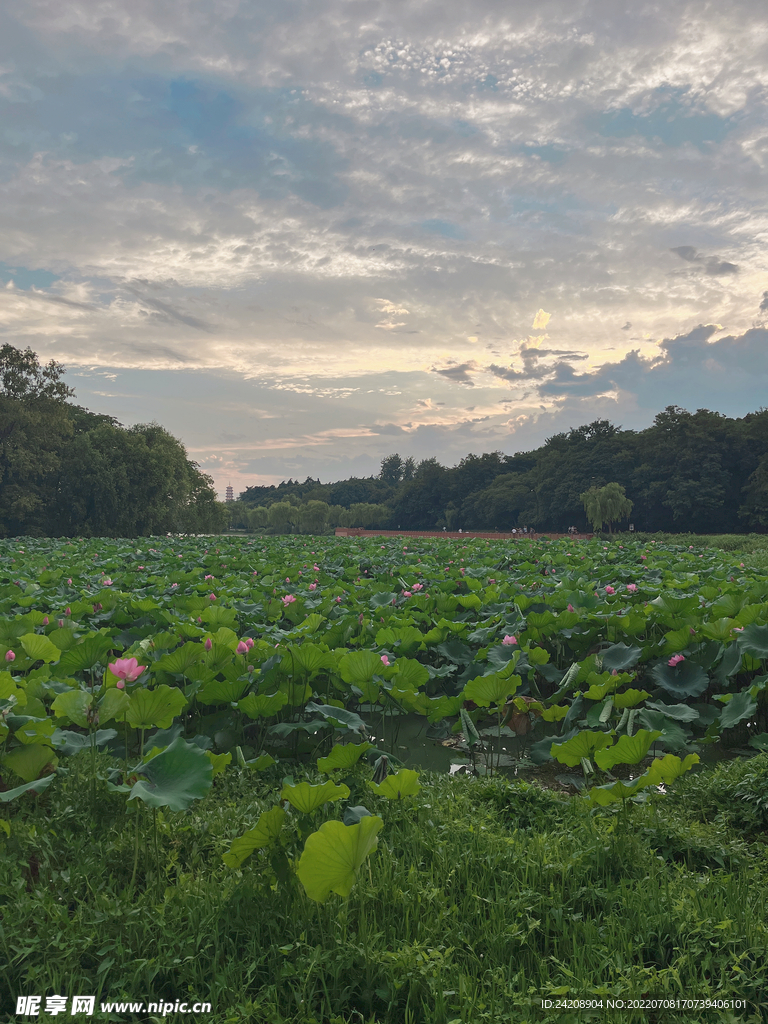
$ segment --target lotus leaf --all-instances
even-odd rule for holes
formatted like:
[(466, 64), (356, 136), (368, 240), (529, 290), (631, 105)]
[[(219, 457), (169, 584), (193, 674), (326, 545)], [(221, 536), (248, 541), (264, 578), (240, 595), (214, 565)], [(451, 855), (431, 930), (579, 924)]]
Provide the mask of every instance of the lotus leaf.
[(337, 769), (348, 769), (354, 766), (360, 758), (372, 745), (366, 741), (358, 744), (335, 744), (328, 756), (319, 758), (317, 762), (318, 768), (322, 773), (328, 773)]
[(146, 729), (154, 727), (168, 728), (174, 719), (187, 704), (187, 700), (179, 689), (162, 684), (153, 690), (137, 689), (130, 695), (130, 704), (126, 714), (127, 721), (133, 727), (139, 729)]
[(224, 861), (230, 868), (238, 869), (249, 856), (256, 850), (270, 845), (275, 842), (282, 829), (285, 818), (285, 812), (280, 805), (276, 805), (261, 814), (255, 827), (233, 841), (229, 851), (222, 856)]
[(388, 775), (381, 783), (369, 782), (369, 787), (378, 795), (383, 796), (390, 800), (399, 799), (416, 794), (420, 789), (420, 783), (418, 779), (418, 774), (415, 770), (402, 768), (398, 772)]
[(205, 752), (195, 745), (184, 741), (181, 737), (177, 737), (172, 744), (148, 762), (134, 769), (134, 773), (143, 776), (132, 787), (129, 800), (139, 798), (152, 807), (167, 807), (173, 811), (186, 810), (193, 801), (206, 795), (212, 784), (213, 768)]
[(325, 803), (347, 798), (350, 793), (349, 788), (343, 784), (336, 784), (330, 780), (322, 784), (314, 785), (304, 782), (294, 785), (285, 785), (281, 791), (280, 800), (286, 800), (301, 813), (309, 814)]
[(593, 757), (595, 761), (605, 772), (611, 769), (617, 764), (637, 764), (643, 759), (657, 738), (661, 735), (661, 731), (652, 731), (640, 730), (632, 736), (625, 735), (621, 736), (616, 744), (608, 748), (598, 750)]
[(570, 767), (575, 767), (581, 763), (582, 758), (592, 758), (596, 752), (612, 743), (610, 734), (598, 731), (581, 731), (565, 741), (551, 744), (551, 755), (560, 762)]
[(383, 825), (383, 821), (379, 816), (363, 816), (357, 824), (345, 825), (337, 821), (326, 821), (318, 831), (308, 837), (298, 865), (298, 876), (309, 897), (318, 902), (324, 902), (332, 890), (344, 898), (348, 897), (363, 862), (378, 844), (377, 836)]

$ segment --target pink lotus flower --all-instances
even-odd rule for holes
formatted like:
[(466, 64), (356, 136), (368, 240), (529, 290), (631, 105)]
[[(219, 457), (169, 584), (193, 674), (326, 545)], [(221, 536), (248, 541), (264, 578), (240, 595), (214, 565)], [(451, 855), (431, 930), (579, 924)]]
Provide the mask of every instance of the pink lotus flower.
[(175, 582), (171, 585), (172, 590), (173, 589), (178, 588), (179, 584)]
[(685, 661), (685, 657), (681, 654), (676, 654), (671, 657), (668, 661), (668, 665), (671, 667), (675, 667), (681, 662)]
[(213, 601), (217, 600), (216, 599), (216, 595), (213, 592), (208, 595), (210, 600)]
[(296, 596), (289, 594), (282, 597), (282, 602), (286, 607), (292, 603), (296, 602)]
[(286, 583), (290, 583), (290, 578), (288, 577), (286, 577), (285, 581)]
[(245, 637), (245, 643), (248, 649), (250, 650), (254, 645), (254, 641), (251, 637), (247, 637), (246, 639)]
[(320, 569), (318, 565), (314, 564), (313, 567), (313, 571), (317, 572), (321, 570)]
[(49, 624), (49, 620), (48, 616), (45, 616), (43, 620), (42, 625), (47, 625)]
[(567, 609), (570, 613), (571, 612), (575, 611), (574, 607), (570, 602), (567, 607)]
[(642, 555), (640, 556), (641, 560), (647, 560), (647, 555)]
[[(339, 596), (337, 596), (335, 600), (337, 604), (342, 602), (342, 598)], [(394, 604), (394, 601), (393, 602)]]
[(207, 580), (213, 579), (215, 578), (213, 575), (209, 574), (207, 575), (205, 575), (204, 579)]
[(63, 628), (64, 626), (64, 621), (63, 619), (59, 619), (58, 622), (58, 626), (59, 628)]
[(69, 584), (67, 585), (72, 585), (72, 578), (68, 578), (67, 583)]
[(112, 586), (114, 581), (110, 578), (106, 578), (102, 581), (104, 586)]
[(413, 596), (411, 591), (402, 591), (402, 596), (407, 598)]
[(237, 644), (236, 653), (241, 654), (246, 654), (248, 651), (248, 647), (245, 642), (241, 641)]
[(388, 659), (387, 655), (382, 655), (381, 658), (383, 665), (387, 667), (391, 665)]
[(121, 689), (121, 690), (125, 688), (125, 681), (121, 679), (120, 679), (115, 684), (116, 688)]
[(212, 648), (212, 642), (211, 638), (207, 638), (204, 642), (204, 646), (207, 651), (210, 651)]
[(417, 592), (423, 589), (423, 584), (419, 583), (415, 583), (412, 587), (412, 591)]
[(636, 592), (638, 588), (636, 584), (632, 583), (631, 583), (627, 585), (627, 591), (632, 592)]
[(517, 638), (511, 635), (505, 635), (502, 641), (502, 644), (507, 646), (511, 645), (515, 645), (518, 643)]
[(5, 655), (5, 662), (13, 662), (16, 657), (15, 653), (11, 650), (8, 650)]
[(316, 590), (317, 584), (314, 582), (310, 584), (308, 589), (311, 591), (312, 591)]
[(615, 589), (611, 586), (610, 585), (606, 585), (605, 590), (606, 594), (613, 595), (616, 593)]
[(136, 568), (139, 570), (144, 570), (145, 568), (145, 566), (144, 565), (140, 565)]
[(118, 659), (113, 663), (109, 665), (109, 669), (113, 675), (125, 681), (133, 682), (144, 672), (146, 667), (139, 664), (136, 658), (132, 657), (130, 658)]
[(71, 607), (67, 606), (65, 610), (65, 615), (67, 616), (71, 616)]

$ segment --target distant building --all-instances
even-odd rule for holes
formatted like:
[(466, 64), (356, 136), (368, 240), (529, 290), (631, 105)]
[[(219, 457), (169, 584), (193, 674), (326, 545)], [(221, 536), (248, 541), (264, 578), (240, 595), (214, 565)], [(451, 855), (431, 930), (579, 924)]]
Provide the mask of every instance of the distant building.
[(226, 486), (226, 499), (225, 497), (226, 502), (234, 502), (234, 494), (232, 484)]

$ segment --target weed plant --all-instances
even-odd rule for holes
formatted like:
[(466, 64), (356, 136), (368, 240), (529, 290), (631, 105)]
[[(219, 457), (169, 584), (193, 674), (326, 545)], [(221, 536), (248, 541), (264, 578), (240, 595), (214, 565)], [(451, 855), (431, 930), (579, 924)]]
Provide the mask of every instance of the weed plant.
[[(231, 842), (272, 805), (281, 770), (276, 766), (259, 775), (235, 769), (217, 778), (207, 799), (183, 813), (158, 812), (159, 864), (152, 843), (141, 851), (136, 885), (131, 889), (134, 815), (120, 795), (100, 790), (94, 816), (89, 791), (88, 753), (73, 756), (60, 798), (29, 797), (0, 853), (0, 1007), (13, 1008), (17, 994), (97, 994), (97, 1001), (206, 999), (220, 1024), (501, 1024), (578, 1020), (763, 1022), (768, 1020), (768, 924), (765, 900), (768, 872), (765, 807), (754, 809), (768, 779), (768, 754), (697, 773), (667, 797), (657, 794), (619, 808), (593, 809), (585, 798), (560, 796), (527, 783), (422, 773), (420, 794), (403, 801), (384, 801), (364, 788), (370, 770), (362, 766), (349, 776), (350, 804), (364, 802), (385, 820), (377, 851), (367, 860), (347, 901), (333, 894), (323, 905), (308, 899), (285, 858), (258, 851), (236, 872), (221, 861)], [(542, 998), (746, 999), (746, 1009), (546, 1012)], [(150, 1022), (163, 1018), (112, 1013), (101, 1020)], [(327, 805), (317, 812), (312, 826), (339, 813)]]

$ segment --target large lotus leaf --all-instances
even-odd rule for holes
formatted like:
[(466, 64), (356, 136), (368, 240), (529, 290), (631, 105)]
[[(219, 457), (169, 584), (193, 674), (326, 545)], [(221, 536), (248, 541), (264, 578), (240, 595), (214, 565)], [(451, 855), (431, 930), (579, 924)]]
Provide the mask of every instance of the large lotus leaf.
[[(322, 670), (335, 668), (335, 660), (331, 652), (323, 651), (319, 646), (309, 643), (305, 643), (300, 646), (289, 648), (293, 652), (295, 673), (303, 672), (311, 678)], [(283, 659), (282, 667), (286, 668), (286, 659)]]
[(173, 720), (187, 704), (187, 700), (179, 689), (163, 684), (153, 690), (141, 689), (134, 691), (130, 698), (130, 704), (126, 716), (130, 725), (138, 729), (146, 729), (154, 727), (167, 728), (172, 724)]
[(464, 700), (470, 700), (482, 707), (488, 707), (494, 704), (499, 707), (504, 704), (508, 698), (516, 692), (522, 681), (520, 676), (514, 675), (504, 678), (497, 672), (486, 676), (479, 676), (467, 683), (463, 692)]
[(112, 640), (104, 635), (98, 634), (87, 638), (73, 646), (61, 655), (58, 666), (58, 674), (63, 677), (81, 671), (90, 670), (98, 663), (106, 664), (112, 649)]
[(463, 705), (464, 701), (464, 696), (460, 694), (451, 698), (445, 694), (435, 698), (428, 698), (426, 708), (427, 719), (431, 724), (435, 724), (445, 718), (458, 714), (459, 710)]
[(52, 774), (37, 780), (25, 783), (24, 785), (8, 790), (0, 792), (0, 803), (7, 803), (28, 792), (32, 792), (39, 793), (48, 787), (56, 776)]
[(256, 850), (271, 845), (278, 837), (282, 829), (286, 813), (280, 805), (276, 805), (269, 810), (261, 814), (255, 826), (233, 841), (229, 851), (223, 855), (223, 860), (230, 868), (237, 869)]
[[(606, 672), (607, 677), (600, 682), (592, 682), (587, 691), (583, 694), (584, 698), (594, 701), (599, 701), (604, 700), (606, 696), (616, 690), (618, 686), (622, 684), (623, 680), (618, 677), (612, 677)], [(590, 678), (600, 679), (601, 677), (595, 673), (591, 673)]]
[(651, 676), (655, 682), (673, 696), (682, 699), (703, 694), (709, 686), (709, 678), (707, 674), (701, 667), (690, 660), (686, 660), (673, 667), (664, 662), (656, 664), (651, 671)]
[(12, 700), (13, 705), (19, 707), (26, 705), (27, 701), (27, 696), (25, 690), (19, 686), (9, 672), (3, 671), (0, 674), (0, 701)]
[(397, 672), (393, 678), (393, 682), (399, 688), (408, 688), (417, 689), (428, 681), (430, 677), (427, 667), (415, 660), (402, 657), (395, 664)]
[(634, 646), (627, 646), (623, 642), (619, 642), (606, 649), (601, 652), (600, 656), (602, 660), (603, 668), (610, 671), (615, 670), (622, 672), (634, 667), (638, 663), (641, 653), (640, 647)]
[(35, 718), (27, 716), (9, 716), (6, 721), (9, 728), (13, 730), (16, 738), (23, 744), (29, 745), (38, 743), (48, 746), (53, 746), (52, 739), (56, 727), (52, 718)]
[(78, 752), (90, 746), (100, 747), (119, 735), (115, 729), (100, 729), (90, 734), (78, 733), (69, 730), (55, 729), (50, 741), (55, 749), (68, 756)]
[(649, 696), (648, 691), (631, 688), (622, 693), (613, 695), (613, 704), (618, 709), (630, 708), (634, 707)]
[(694, 708), (686, 704), (680, 704), (668, 705), (661, 702), (657, 702), (647, 701), (646, 707), (656, 711), (660, 712), (667, 717), (682, 722), (690, 722), (699, 719), (699, 712)]
[(212, 785), (213, 768), (205, 752), (197, 745), (185, 742), (180, 736), (170, 746), (146, 763), (135, 769), (135, 773), (143, 776), (132, 787), (129, 799), (140, 798), (151, 807), (167, 807), (173, 811), (187, 810), (192, 801), (204, 797)]
[(317, 762), (318, 768), (322, 773), (328, 773), (337, 769), (348, 769), (354, 766), (360, 758), (372, 745), (366, 741), (358, 744), (335, 744), (328, 756), (319, 758)]
[(541, 716), (544, 721), (551, 722), (560, 721), (565, 718), (568, 712), (568, 706), (562, 705), (553, 705), (543, 710)]
[(294, 785), (285, 785), (281, 792), (280, 799), (285, 800), (302, 813), (309, 814), (325, 803), (347, 798), (350, 793), (349, 787), (342, 784), (338, 785), (329, 780), (322, 784), (314, 785), (304, 782)]
[(366, 726), (360, 716), (343, 708), (339, 708), (329, 705), (320, 705), (313, 701), (306, 705), (306, 710), (320, 715), (337, 728), (345, 728), (358, 732), (363, 736), (366, 732)]
[(667, 655), (675, 654), (686, 650), (690, 645), (693, 639), (689, 626), (684, 627), (667, 632), (664, 637), (664, 653)]
[[(749, 745), (754, 748), (760, 751), (768, 751), (768, 733), (764, 733), (753, 736), (749, 739)], [(1, 799), (2, 794), (0, 794)]]
[(690, 741), (690, 737), (679, 724), (660, 712), (642, 708), (639, 713), (639, 720), (645, 728), (654, 731), (660, 731), (659, 743), (673, 750), (685, 749)]
[(163, 671), (173, 674), (184, 674), (201, 660), (206, 653), (203, 644), (189, 641), (181, 647), (162, 657), (152, 665), (152, 671)]
[(669, 785), (699, 762), (699, 754), (692, 753), (687, 755), (683, 760), (672, 754), (668, 754), (661, 758), (655, 759), (650, 766), (647, 773), (650, 780), (654, 785), (664, 784)]
[(410, 626), (405, 627), (383, 628), (378, 631), (375, 640), (377, 646), (395, 650), (399, 656), (408, 655), (424, 645), (424, 635), (417, 628)]
[(199, 614), (203, 621), (213, 626), (221, 626), (234, 627), (237, 622), (237, 615), (236, 610), (219, 605), (211, 605)]
[(703, 623), (700, 627), (699, 632), (708, 639), (724, 643), (732, 638), (734, 627), (739, 624), (733, 619), (729, 618), (721, 618), (717, 619), (713, 619)]
[[(315, 633), (325, 619), (325, 617), (317, 613), (313, 612), (304, 619), (298, 626), (296, 631), (303, 635), (310, 635)], [(308, 601), (306, 606), (309, 606)]]
[(634, 797), (641, 790), (652, 784), (647, 772), (641, 775), (628, 783), (620, 780), (597, 787), (592, 787), (589, 791), (589, 796), (591, 801), (601, 806), (605, 806)]
[(99, 724), (103, 725), (107, 722), (113, 719), (123, 720), (130, 704), (130, 699), (124, 690), (113, 687), (109, 687), (98, 706)]
[(724, 594), (718, 598), (712, 603), (711, 610), (713, 616), (719, 616), (733, 617), (737, 615), (749, 599), (748, 595), (744, 593), (731, 593)]
[(370, 599), (370, 604), (374, 609), (389, 605), (390, 605), (397, 596), (394, 592), (390, 592), (378, 592), (372, 595)]
[(379, 816), (371, 815), (362, 817), (358, 824), (345, 825), (338, 821), (326, 821), (318, 831), (308, 837), (298, 865), (298, 876), (309, 897), (318, 902), (324, 902), (332, 890), (346, 899), (354, 885), (360, 866), (377, 845), (377, 835), (384, 823)]
[(729, 698), (720, 717), (720, 728), (731, 728), (740, 722), (752, 716), (756, 709), (757, 703), (748, 689)]
[(239, 701), (242, 696), (252, 683), (249, 678), (241, 679), (237, 678), (230, 681), (213, 679), (205, 684), (196, 695), (197, 702), (207, 706), (219, 704), (227, 704)]
[(721, 659), (715, 671), (716, 679), (723, 685), (727, 685), (727, 680), (740, 671), (742, 660), (742, 653), (739, 647), (738, 643), (730, 643), (725, 649)]
[(237, 703), (238, 708), (244, 712), (252, 719), (273, 717), (288, 701), (287, 693), (279, 691), (274, 694), (249, 694)]
[(478, 609), (482, 607), (482, 602), (477, 594), (472, 593), (467, 595), (457, 595), (456, 599), (459, 604), (465, 608), (470, 609)]
[(353, 685), (358, 685), (371, 681), (374, 675), (380, 674), (385, 670), (380, 656), (370, 650), (352, 652), (343, 656), (339, 664), (339, 671), (343, 680)]
[(682, 596), (678, 596), (669, 591), (664, 591), (659, 597), (650, 602), (651, 605), (660, 608), (677, 616), (685, 615), (698, 609), (699, 605), (699, 600), (698, 595)]
[(742, 652), (761, 660), (768, 659), (768, 626), (760, 626), (753, 624), (745, 627), (742, 632), (738, 635), (738, 644)]
[(453, 638), (437, 645), (436, 649), (443, 657), (455, 664), (470, 664), (474, 659), (474, 651), (470, 646), (458, 639)]
[(389, 775), (379, 784), (372, 782), (368, 783), (369, 787), (378, 795), (383, 796), (389, 800), (398, 799), (418, 793), (420, 789), (420, 783), (418, 779), (418, 774), (415, 770), (402, 768), (398, 772)]
[(608, 748), (598, 750), (594, 756), (595, 762), (605, 771), (609, 771), (617, 764), (637, 764), (643, 759), (654, 742), (661, 735), (660, 731), (639, 730), (634, 736), (622, 735), (616, 744)]
[(41, 744), (21, 745), (4, 756), (2, 763), (26, 782), (31, 782), (37, 779), (43, 769), (50, 764), (54, 766), (58, 764), (58, 758), (54, 755), (50, 746)]
[(221, 774), (232, 761), (232, 753), (230, 752), (215, 754), (211, 751), (206, 749), (205, 754), (212, 766), (213, 770), (213, 778)]
[(54, 713), (59, 717), (66, 717), (74, 724), (81, 727), (88, 727), (88, 712), (93, 702), (93, 695), (79, 689), (72, 689), (57, 696), (51, 706)]
[(58, 661), (61, 656), (61, 650), (49, 640), (47, 636), (32, 633), (28, 633), (20, 638), (21, 645), (28, 656), (34, 661), (41, 660), (46, 663)]
[(551, 744), (551, 755), (560, 762), (570, 767), (575, 767), (581, 763), (582, 758), (592, 758), (596, 752), (611, 744), (612, 738), (607, 732), (581, 731), (574, 736), (563, 742)]

